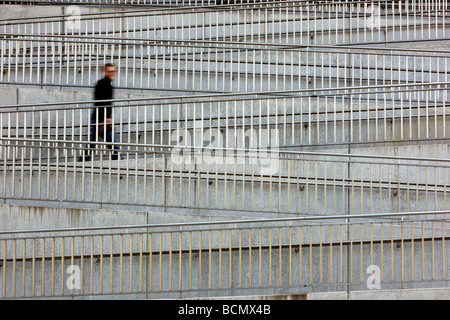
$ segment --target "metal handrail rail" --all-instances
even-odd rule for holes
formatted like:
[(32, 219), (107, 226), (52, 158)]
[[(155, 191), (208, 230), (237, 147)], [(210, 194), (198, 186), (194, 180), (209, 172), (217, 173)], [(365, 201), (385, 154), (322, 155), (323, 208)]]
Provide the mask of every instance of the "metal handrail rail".
[[(396, 47), (389, 48), (385, 47), (367, 47), (359, 44), (351, 45), (336, 45), (304, 44), (298, 44), (262, 43), (230, 41), (206, 40), (198, 40), (190, 39), (186, 40), (174, 39), (140, 39), (129, 37), (114, 37), (102, 36), (102, 37), (82, 35), (60, 35), (22, 34), (6, 33), (0, 32), (0, 37), (9, 37), (3, 40), (11, 40), (39, 42), (56, 42), (48, 38), (61, 38), (55, 41), (63, 43), (74, 43), (112, 45), (112, 44), (133, 45), (163, 45), (169, 47), (178, 47), (210, 49), (248, 49), (256, 51), (261, 50), (267, 51), (278, 50), (293, 51), (315, 49), (328, 49), (330, 50), (316, 51), (313, 52), (336, 53), (340, 53), (344, 54), (353, 53), (368, 53), (366, 52), (355, 52), (355, 50), (371, 50), (370, 55), (390, 55), (394, 53), (399, 56), (410, 56), (405, 53), (425, 53), (450, 54), (450, 50), (432, 49), (419, 49)], [(390, 52), (390, 54), (380, 53), (373, 53), (372, 51)], [(353, 50), (350, 52), (335, 51), (344, 49)], [(415, 57), (430, 57), (427, 55), (415, 55)], [(450, 40), (450, 38), (442, 38), (441, 41)], [(96, 41), (85, 42), (81, 40), (94, 40)], [(26, 37), (31, 37), (31, 39), (21, 39)], [(432, 57), (441, 57), (434, 54)], [(67, 39), (80, 39), (79, 41)], [(203, 45), (201, 44), (208, 44), (207, 48)], [(396, 53), (398, 52), (405, 52), (404, 54)], [(209, 45), (218, 45), (216, 47)], [(249, 48), (251, 46), (256, 48)]]
[[(109, 142), (99, 141), (92, 142), (86, 141), (64, 140), (40, 139), (16, 138), (6, 138), (0, 137), (0, 141), (7, 141), (26, 142), (39, 143), (39, 145), (28, 145), (20, 144), (14, 145), (6, 143), (0, 143), (1, 147), (18, 148), (30, 147), (35, 148), (55, 148), (75, 150), (88, 150), (91, 148), (67, 146), (71, 144), (82, 145), (93, 143), (97, 145), (108, 146), (115, 145), (121, 147), (133, 147), (142, 149), (130, 150), (121, 150), (119, 151), (130, 153), (143, 152), (147, 153), (164, 154), (173, 152), (169, 151), (142, 150), (143, 148), (178, 149), (184, 148), (193, 150), (214, 151), (223, 151), (226, 156), (227, 151), (243, 154), (248, 152), (247, 157), (257, 157), (254, 152), (266, 153), (265, 158), (279, 158), (283, 155), (298, 156), (337, 157), (342, 158), (373, 159), (384, 160), (430, 162), (447, 163), (439, 165), (428, 165), (431, 167), (450, 167), (450, 159), (444, 158), (413, 157), (381, 155), (357, 154), (327, 152), (305, 151), (283, 150), (260, 148), (243, 148), (237, 147), (233, 148), (225, 147), (209, 147), (190, 145), (168, 145), (160, 144), (138, 143)], [(63, 146), (58, 147), (46, 145), (42, 143), (62, 144)], [(349, 162), (344, 160), (328, 160), (332, 162)], [(409, 165), (413, 166), (417, 164), (405, 163), (401, 163), (401, 165)], [(365, 163), (379, 164), (383, 162), (366, 162)], [(286, 157), (287, 160), (295, 160), (300, 158), (290, 158)], [(313, 161), (315, 159), (307, 159)], [(276, 153), (276, 156), (271, 154)]]
[[(371, 86), (340, 87), (332, 88), (318, 88), (295, 90), (269, 91), (255, 92), (229, 93), (224, 93), (203, 95), (173, 96), (159, 97), (133, 98), (121, 99), (101, 100), (101, 102), (113, 102), (111, 103), (149, 101), (146, 105), (156, 104), (160, 105), (174, 103), (197, 103), (206, 102), (210, 103), (223, 101), (246, 100), (240, 97), (243, 97), (248, 100), (263, 99), (261, 98), (270, 99), (290, 98), (299, 97), (318, 97), (330, 95), (335, 96), (355, 95), (376, 94), (411, 92), (417, 92), (431, 90), (442, 90), (449, 89), (450, 82), (437, 82), (433, 83), (398, 84)], [(64, 106), (76, 104), (80, 105), (76, 108), (92, 108), (92, 104), (100, 101), (87, 100), (89, 101), (79, 101), (35, 104), (11, 105), (0, 106), (0, 112), (17, 112), (19, 108), (35, 108), (26, 111), (40, 111), (57, 110), (72, 109), (72, 107), (56, 109), (36, 109), (36, 107)], [(386, 91), (375, 91), (347, 92), (345, 91), (352, 90), (377, 89), (402, 88), (403, 87), (423, 87), (421, 88), (412, 90)], [(423, 88), (426, 86), (444, 86), (433, 88)], [(312, 94), (306, 96), (294, 94), (310, 93)], [(213, 100), (217, 98), (225, 98), (229, 100)], [(327, 92), (331, 92), (323, 95), (319, 94), (321, 92)], [(2, 109), (17, 109), (13, 110), (2, 111)], [(90, 106), (79, 106), (88, 103)], [(339, 93), (330, 93), (333, 91), (338, 91)], [(155, 101), (152, 104), (150, 101)], [(231, 99), (235, 97), (238, 99)]]
[[(166, 0), (169, 2), (166, 4), (151, 3), (153, 0), (149, 0), (149, 3), (134, 3), (133, 0), (130, 2), (126, 0), (118, 1), (116, 0), (108, 2), (103, 3), (102, 1), (92, 1), (88, 2), (81, 0), (80, 1), (74, 0), (27, 0), (25, 1), (21, 0), (5, 0), (6, 4), (14, 5), (17, 1), (19, 4), (38, 5), (47, 5), (51, 6), (64, 5), (76, 5), (97, 6), (101, 8), (105, 8), (111, 7), (115, 8), (138, 7), (136, 8), (142, 7), (149, 6), (162, 8), (183, 6), (184, 7), (189, 5), (177, 4), (178, 0)], [(191, 1), (197, 3), (202, 2), (201, 0), (193, 0)], [(185, 1), (181, 0), (180, 2), (190, 2), (191, 0), (187, 0)], [(208, 2), (213, 2), (210, 0), (205, 0)], [(204, 4), (210, 6), (213, 4)], [(145, 0), (141, 1), (145, 2)]]
[[(290, 223), (300, 221), (342, 220), (346, 220), (348, 224), (349, 222), (354, 219), (372, 220), (378, 218), (388, 218), (397, 217), (402, 218), (416, 216), (439, 215), (445, 215), (450, 214), (450, 210), (442, 210), (438, 211), (416, 212), (402, 212), (366, 214), (333, 215), (327, 216), (320, 215), (316, 216), (286, 217), (288, 218), (264, 218), (228, 220), (205, 221), (197, 222), (172, 223), (150, 224), (111, 226), (85, 227), (71, 228), (39, 229), (25, 230), (0, 230), (0, 235), (6, 235), (30, 233), (57, 232), (93, 231), (98, 230), (130, 229), (155, 228), (166, 228), (164, 227), (175, 228), (184, 232), (183, 227), (187, 227), (208, 225), (212, 226), (227, 225), (227, 224), (235, 226), (230, 229), (239, 229), (238, 224), (272, 223), (277, 222), (288, 222)], [(450, 218), (442, 218), (438, 221), (449, 221)], [(190, 230), (194, 232), (198, 230)]]

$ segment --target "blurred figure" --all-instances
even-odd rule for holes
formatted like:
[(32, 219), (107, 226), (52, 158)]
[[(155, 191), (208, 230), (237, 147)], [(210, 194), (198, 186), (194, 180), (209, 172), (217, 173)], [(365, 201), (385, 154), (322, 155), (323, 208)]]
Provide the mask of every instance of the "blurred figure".
[[(94, 141), (117, 142), (116, 134), (113, 131), (112, 125), (113, 117), (113, 109), (111, 101), (99, 101), (101, 100), (113, 100), (113, 91), (112, 81), (115, 77), (117, 72), (116, 68), (113, 64), (109, 63), (104, 66), (104, 78), (98, 81), (95, 87), (94, 98), (97, 101), (91, 115), (90, 142)], [(86, 150), (84, 156), (80, 157), (78, 161), (91, 161), (91, 155), (89, 155), (89, 150)], [(114, 152), (111, 156), (111, 160), (118, 160), (118, 146), (114, 146)], [(91, 149), (95, 149), (95, 144), (90, 144)], [(111, 149), (112, 145), (108, 145), (107, 148)]]

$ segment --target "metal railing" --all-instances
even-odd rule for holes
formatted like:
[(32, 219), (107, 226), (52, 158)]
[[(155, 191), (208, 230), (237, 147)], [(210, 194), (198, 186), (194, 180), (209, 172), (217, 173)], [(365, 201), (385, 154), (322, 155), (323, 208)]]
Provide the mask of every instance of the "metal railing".
[(449, 11), (447, 1), (435, 0), (403, 0), (387, 1), (372, 0), (372, 1), (312, 3), (308, 1), (287, 1), (233, 6), (174, 8), (169, 11), (157, 11), (153, 10), (120, 12), (96, 14), (81, 14), (23, 19), (4, 19), (0, 24), (1, 33), (47, 35), (85, 35), (99, 37), (121, 37), (160, 40), (208, 40), (300, 44), (304, 45), (313, 44), (353, 44), (370, 43), (382, 45), (418, 41), (440, 41), (446, 39)]
[(290, 46), (277, 45), (269, 46), (249, 43), (245, 44), (208, 42), (180, 43), (174, 42), (157, 42), (123, 39), (107, 39), (85, 38), (35, 37), (27, 35), (15, 35), (7, 39), (0, 39), (0, 83), (90, 87), (103, 75), (102, 66), (107, 62), (115, 63), (119, 69), (115, 85), (120, 88), (151, 90), (238, 92), (282, 90), (352, 86), (441, 82), (448, 81), (450, 53), (444, 50), (394, 50), (362, 48), (355, 49), (318, 46), (294, 48)]
[[(115, 119), (111, 124), (111, 132), (121, 132), (115, 142), (107, 142), (106, 137), (91, 139), (90, 132), (104, 126), (90, 121), (92, 101), (22, 106), (6, 106), (0, 108), (1, 139), (0, 162), (3, 166), (2, 193), (4, 199), (25, 201), (72, 202), (219, 210), (308, 214), (350, 212), (355, 213), (403, 211), (440, 210), (447, 209), (448, 159), (367, 156), (327, 152), (283, 151), (286, 147), (315, 146), (319, 149), (341, 144), (348, 147), (354, 143), (443, 142), (447, 140), (448, 83), (438, 83), (433, 85), (368, 87), (342, 88), (321, 90), (285, 91), (255, 94), (238, 94), (142, 99), (114, 100)], [(92, 154), (87, 152), (89, 148), (100, 147), (101, 151), (88, 161), (78, 162), (78, 157)], [(119, 152), (122, 161), (110, 160), (110, 155)]]
[[(228, 5), (233, 5), (253, 3), (262, 3), (273, 2), (273, 0), (1, 0), (0, 4), (8, 4), (15, 5), (13, 4), (28, 5), (84, 5), (106, 7), (136, 7), (143, 6), (141, 7), (156, 6), (167, 7), (178, 6), (199, 6)], [(324, 3), (333, 1), (319, 1)]]
[[(46, 205), (53, 203), (88, 203), (104, 207), (113, 206), (178, 208), (188, 212), (200, 210), (237, 212), (270, 213), (274, 212), (290, 214), (313, 215), (366, 214), (391, 212), (432, 211), (446, 210), (448, 206), (447, 191), (450, 179), (448, 159), (439, 159), (423, 157), (409, 157), (290, 151), (281, 151), (271, 145), (265, 148), (176, 147), (170, 146), (114, 143), (120, 150), (112, 150), (112, 143), (97, 142), (95, 146), (110, 147), (102, 150), (99, 155), (89, 160), (78, 162), (76, 155), (82, 155), (85, 150), (80, 142), (39, 139), (13, 139), (2, 139), (1, 174), (1, 197), (9, 203), (27, 204), (45, 201)], [(111, 154), (119, 151), (120, 160), (111, 160)]]
[(448, 285), (450, 246), (449, 220), (447, 211), (437, 215), (397, 214), (365, 216), (322, 218), (262, 219), (195, 223), (31, 230), (0, 231), (0, 295), (1, 299), (34, 298), (75, 298), (107, 296), (138, 298), (210, 296), (241, 294), (305, 293), (319, 290), (324, 291), (414, 288)]
[[(0, 4), (43, 5), (85, 5), (105, 7), (111, 6), (116, 7), (160, 6), (208, 6), (216, 4), (216, 0), (55, 0), (5, 0), (0, 2)], [(258, 0), (258, 2), (264, 2), (262, 0)]]
[[(116, 142), (170, 145), (175, 146), (182, 144), (200, 146), (209, 141), (212, 137), (221, 138), (219, 147), (246, 147), (261, 143), (261, 138), (253, 139), (253, 132), (277, 130), (276, 145), (281, 148), (294, 147), (335, 147), (374, 143), (446, 141), (448, 137), (449, 103), (448, 82), (427, 84), (350, 87), (252, 93), (203, 95), (150, 98), (121, 99), (113, 100), (111, 131), (117, 133)], [(4, 106), (0, 108), (0, 129), (3, 139), (26, 139), (69, 140), (87, 144), (92, 131), (97, 131), (105, 119), (92, 120), (94, 101), (77, 101), (73, 102)], [(242, 133), (238, 138), (230, 133)], [(249, 135), (254, 141), (249, 142)]]

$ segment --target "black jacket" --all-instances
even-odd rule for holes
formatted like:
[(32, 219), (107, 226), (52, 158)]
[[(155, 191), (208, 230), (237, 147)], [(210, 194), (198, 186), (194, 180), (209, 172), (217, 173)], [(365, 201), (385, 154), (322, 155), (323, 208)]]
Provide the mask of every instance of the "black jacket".
[[(105, 77), (98, 81), (95, 88), (94, 96), (94, 100), (108, 100), (113, 99), (113, 88), (111, 84), (111, 79)], [(98, 108), (94, 108), (91, 117), (91, 122), (95, 122), (104, 123), (105, 119), (112, 118), (112, 111), (111, 102), (96, 102), (94, 105)], [(106, 117), (104, 116), (106, 111)]]

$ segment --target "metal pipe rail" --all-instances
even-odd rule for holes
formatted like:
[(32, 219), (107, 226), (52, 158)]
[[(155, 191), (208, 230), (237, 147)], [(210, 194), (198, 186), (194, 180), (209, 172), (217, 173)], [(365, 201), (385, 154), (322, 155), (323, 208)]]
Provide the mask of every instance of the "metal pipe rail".
[[(241, 100), (248, 100), (265, 98), (266, 99), (310, 97), (343, 96), (347, 95), (396, 93), (415, 92), (423, 92), (430, 89), (432, 90), (440, 89), (444, 91), (447, 89), (450, 82), (437, 82), (435, 83), (401, 84), (370, 86), (336, 87), (330, 88), (314, 88), (295, 90), (272, 91), (236, 93), (228, 93), (182, 96), (146, 97), (119, 99), (101, 100), (97, 102), (125, 102), (136, 103), (145, 101), (149, 101), (160, 104), (179, 103), (188, 101), (192, 103), (197, 102), (215, 102)], [(25, 108), (32, 107), (44, 107), (43, 111), (51, 110), (52, 108), (44, 108), (48, 107), (63, 106), (62, 109), (71, 109), (65, 106), (75, 103), (73, 102), (54, 102), (52, 103), (26, 104), (21, 106)], [(0, 110), (4, 109), (17, 108), (17, 105), (1, 105)], [(86, 101), (77, 101), (76, 104), (91, 104), (96, 101), (91, 100)]]
[[(339, 220), (318, 220), (312, 217), (286, 220), (222, 221), (199, 224), (150, 225), (25, 231), (21, 233), (2, 231), (0, 237), (1, 278), (1, 299), (34, 298), (74, 298), (110, 296), (137, 298), (194, 297), (200, 294), (211, 296), (253, 292), (269, 294), (275, 291), (285, 293), (301, 293), (319, 289), (325, 291), (370, 289), (369, 285), (379, 285), (383, 288), (418, 288), (432, 284), (446, 286), (449, 272), (449, 219), (422, 215), (413, 220), (391, 221), (388, 216), (375, 215), (370, 218), (364, 216), (360, 222), (343, 220), (349, 216), (341, 216)], [(375, 270), (378, 282), (368, 281)], [(73, 274), (77, 276), (70, 287), (68, 280)]]
[[(296, 44), (272, 43), (245, 42), (241, 41), (200, 40), (198, 39), (185, 40), (173, 39), (144, 39), (129, 37), (116, 37), (108, 36), (100, 37), (96, 35), (83, 35), (71, 34), (67, 35), (41, 34), (18, 34), (3, 32), (0, 35), (5, 39), (15, 39), (40, 41), (44, 42), (52, 40), (74, 43), (78, 40), (84, 43), (101, 44), (118, 44), (122, 43), (130, 45), (155, 45), (182, 46), (188, 48), (204, 47), (219, 48), (225, 47), (230, 48), (248, 47), (257, 50), (271, 49), (286, 50), (292, 50), (329, 49), (324, 52), (339, 52), (345, 49), (356, 51), (365, 51), (369, 50), (381, 54), (384, 52), (397, 52), (431, 54), (444, 54), (449, 51), (445, 49), (421, 48), (395, 47), (380, 47), (362, 44), (354, 45)], [(447, 38), (442, 38), (442, 40), (447, 40)]]
[(169, 43), (156, 44), (152, 42), (144, 43), (134, 40), (112, 40), (82, 39), (85, 41), (42, 37), (32, 39), (28, 36), (15, 36), (11, 39), (0, 39), (0, 83), (20, 83), (44, 85), (79, 86), (91, 85), (102, 76), (102, 63), (113, 62), (118, 66), (117, 86), (137, 89), (234, 92), (245, 91), (281, 90), (313, 87), (361, 85), (365, 84), (372, 85), (395, 83), (439, 82), (448, 80), (449, 52), (442, 50), (384, 50), (364, 51), (369, 48), (361, 48), (349, 50), (345, 48), (293, 48), (289, 46), (276, 46), (267, 48), (262, 45), (197, 43), (193, 45)]
[[(72, 23), (73, 16), (39, 18), (34, 21), (28, 19), (21, 22), (6, 21), (0, 25), (0, 30), (7, 33), (22, 34), (29, 33), (59, 35), (81, 35), (130, 37), (150, 39), (207, 40), (226, 40), (288, 43), (295, 44), (353, 44), (373, 42), (385, 44), (406, 41), (438, 39), (445, 38), (446, 20), (448, 13), (448, 4), (439, 0), (429, 1), (398, 1), (372, 1), (368, 2), (321, 4), (312, 4), (297, 2), (274, 3), (271, 8), (264, 4), (256, 4), (248, 8), (232, 7), (205, 9), (195, 12), (189, 9), (159, 12), (154, 11), (113, 13), (97, 15), (78, 15), (76, 24)], [(381, 11), (380, 6), (388, 8), (397, 8), (396, 12)], [(335, 12), (323, 11), (325, 7)], [(374, 9), (376, 18), (372, 15)]]
[[(196, 39), (192, 40), (164, 39), (142, 39), (130, 37), (113, 37), (109, 36), (101, 37), (94, 35), (45, 35), (4, 33), (0, 33), (3, 39), (18, 39), (24, 41), (47, 42), (51, 41), (72, 43), (83, 42), (97, 45), (101, 44), (110, 45), (114, 44), (135, 45), (164, 45), (176, 47), (197, 48), (232, 48), (237, 49), (246, 47), (255, 50), (302, 50), (316, 50), (320, 49), (324, 52), (345, 52), (345, 50), (357, 52), (372, 51), (377, 55), (384, 52), (409, 53), (414, 53), (426, 55), (429, 54), (444, 54), (449, 51), (444, 49), (398, 47), (394, 48), (384, 47), (376, 47), (369, 45), (337, 45), (303, 44), (256, 43), (254, 42), (232, 41), (208, 40), (200, 40)], [(447, 40), (447, 38), (442, 38), (442, 40)]]
[[(244, 5), (259, 3), (269, 4), (278, 3), (271, 0), (254, 0), (250, 1), (246, 0), (173, 0), (55, 0), (2, 0), (0, 4), (17, 4), (40, 5), (75, 5), (79, 4), (83, 5), (111, 7), (136, 7), (141, 6), (143, 7), (148, 6), (157, 7), (161, 6), (163, 7), (167, 6), (171, 7), (174, 6), (195, 6), (203, 8), (204, 7), (216, 6), (233, 5), (233, 6)], [(341, 4), (346, 3), (353, 3), (357, 1), (351, 0), (346, 1), (342, 0), (331, 0), (327, 1), (323, 1), (312, 1), (311, 5), (320, 3), (323, 4), (331, 4), (337, 2)], [(368, 2), (367, 0), (357, 0), (362, 3)], [(296, 2), (305, 2), (304, 0)]]
[[(304, 216), (288, 217), (266, 218), (255, 218), (235, 219), (206, 221), (159, 223), (116, 225), (73, 227), (63, 227), (49, 228), (0, 230), (0, 240), (11, 239), (20, 239), (27, 238), (31, 235), (38, 233), (70, 233), (72, 234), (82, 232), (89, 236), (94, 235), (99, 231), (106, 231), (109, 233), (120, 234), (120, 229), (126, 229), (127, 231), (135, 229), (155, 229), (169, 231), (178, 231), (182, 230), (197, 231), (203, 231), (206, 225), (210, 230), (224, 230), (244, 228), (250, 228), (254, 224), (261, 225), (261, 228), (266, 228), (273, 224), (285, 226), (302, 223), (304, 224), (319, 225), (323, 222), (332, 223), (341, 223), (345, 224), (366, 222), (375, 223), (379, 223), (385, 220), (392, 222), (399, 223), (403, 221), (417, 220), (425, 217), (427, 222), (436, 219), (443, 219), (446, 221), (450, 211), (446, 210), (445, 211), (413, 212), (402, 213), (396, 212), (379, 214), (381, 213), (377, 213), (370, 215), (365, 214), (343, 215), (325, 216), (321, 215), (317, 216)], [(434, 219), (429, 217), (434, 215)]]
[[(250, 1), (246, 0), (55, 0), (1, 0), (0, 4), (8, 4), (12, 5), (16, 4), (37, 5), (81, 5), (88, 6), (111, 7), (156, 7), (190, 6), (201, 7), (219, 6), (228, 5), (245, 5), (249, 3), (273, 3), (273, 0), (254, 0)], [(329, 1), (320, 1), (326, 3)]]
[[(147, 7), (149, 6), (156, 7), (189, 6), (210, 6), (215, 4), (216, 0), (55, 0), (9, 0), (0, 1), (0, 4), (8, 4), (12, 5), (16, 4), (37, 5), (48, 5), (52, 6), (61, 5), (79, 5), (88, 6), (111, 7), (121, 8), (122, 7)], [(258, 0), (258, 2), (262, 2), (265, 0)]]
[[(448, 159), (402, 157), (332, 153), (281, 151), (271, 144), (265, 148), (177, 146), (113, 143), (118, 146), (119, 160), (110, 160), (112, 143), (98, 142), (99, 156), (79, 163), (76, 156), (85, 153), (82, 141), (58, 141), (46, 139), (2, 139), (0, 163), (3, 167), (1, 191), (2, 198), (9, 203), (19, 201), (21, 205), (43, 200), (47, 204), (89, 204), (147, 208), (152, 207), (162, 207), (186, 211), (215, 212), (266, 214), (278, 213), (308, 215), (365, 214), (393, 212), (433, 211), (448, 210), (447, 190), (450, 182)], [(12, 156), (9, 160), (6, 156), (7, 152)], [(51, 153), (54, 157), (44, 157)]]
[[(197, 146), (215, 142), (220, 146), (253, 146), (264, 143), (276, 143), (277, 147), (325, 145), (400, 141), (404, 142), (422, 140), (448, 139), (449, 101), (448, 89), (449, 83), (444, 83), (366, 87), (334, 88), (252, 93), (124, 99), (111, 100), (113, 107), (112, 131), (118, 134), (116, 142), (166, 144), (175, 146), (180, 144)], [(70, 140), (88, 143), (91, 132), (98, 130), (105, 118), (91, 124), (93, 101), (4, 106), (0, 108), (0, 131), (6, 139), (18, 138), (33, 139)], [(271, 140), (271, 134), (278, 134)]]

